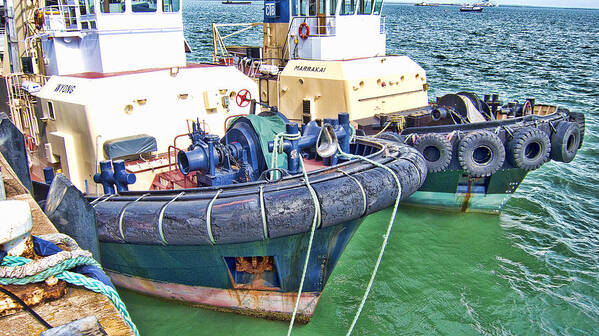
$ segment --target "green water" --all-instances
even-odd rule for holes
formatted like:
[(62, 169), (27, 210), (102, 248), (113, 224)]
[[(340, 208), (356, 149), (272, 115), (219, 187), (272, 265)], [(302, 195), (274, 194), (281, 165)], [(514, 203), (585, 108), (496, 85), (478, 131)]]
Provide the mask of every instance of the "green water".
[[(425, 334), (539, 334), (554, 330), (556, 334), (590, 333), (596, 325), (594, 319), (581, 312), (574, 312), (567, 297), (559, 297), (578, 290), (570, 287), (567, 274), (555, 274), (543, 263), (516, 246), (516, 242), (508, 237), (502, 225), (505, 221), (502, 216), (470, 214), (451, 214), (404, 207), (396, 220), (377, 280), (355, 330), (356, 335)], [(295, 335), (344, 335), (351, 322), (371, 273), (391, 210), (370, 216), (353, 238), (328, 283), (311, 322), (304, 326), (299, 325), (294, 328)], [(165, 302), (126, 291), (120, 291), (143, 335), (165, 335), (174, 330), (179, 335), (208, 335), (215, 334), (238, 335), (282, 335), (287, 331), (287, 323), (268, 321), (232, 314), (215, 312)], [(518, 271), (526, 268), (526, 279), (505, 270), (512, 268)], [(553, 285), (545, 288), (547, 280)]]
[[(466, 90), (482, 93), (499, 93), (502, 98), (521, 99), (535, 96), (538, 102), (557, 104), (586, 114), (587, 124), (584, 146), (571, 164), (550, 162), (528, 176), (500, 215), (455, 214), (405, 207), (400, 210), (370, 296), (353, 335), (599, 335), (599, 164), (599, 134), (597, 125), (599, 97), (599, 11), (588, 10), (503, 7), (485, 10), (483, 14), (460, 14), (455, 7), (425, 7), (386, 5), (387, 52), (408, 55), (425, 68), (431, 89), (429, 97)], [(342, 256), (324, 291), (311, 323), (294, 327), (294, 335), (344, 335), (351, 322), (371, 273), (391, 212), (387, 210), (370, 216), (359, 229)], [(123, 297), (142, 335), (281, 335), (286, 333), (287, 323), (203, 310), (122, 291)], [(260, 22), (262, 3), (241, 8), (221, 5), (217, 2), (185, 1), (184, 6), (185, 35), (194, 49), (189, 60), (209, 60), (211, 22)], [(260, 40), (260, 30), (249, 39), (237, 42), (250, 43)]]

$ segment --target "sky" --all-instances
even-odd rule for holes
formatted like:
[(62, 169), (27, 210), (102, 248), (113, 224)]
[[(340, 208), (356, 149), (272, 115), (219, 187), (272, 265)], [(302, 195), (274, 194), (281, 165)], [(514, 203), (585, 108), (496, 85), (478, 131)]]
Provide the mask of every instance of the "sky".
[[(580, 8), (592, 8), (599, 9), (599, 0), (492, 0), (492, 2), (495, 2), (501, 5), (517, 5), (534, 6), (557, 7)], [(428, 0), (425, 2), (449, 3), (476, 2), (476, 0)], [(387, 2), (403, 2), (410, 3), (421, 2), (417, 0), (387, 0)]]

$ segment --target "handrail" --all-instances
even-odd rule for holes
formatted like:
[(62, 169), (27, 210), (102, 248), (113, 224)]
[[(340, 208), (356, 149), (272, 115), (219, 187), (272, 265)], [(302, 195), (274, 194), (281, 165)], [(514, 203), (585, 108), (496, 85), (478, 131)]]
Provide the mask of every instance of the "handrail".
[[(231, 56), (225, 45), (224, 40), (229, 37), (234, 36), (263, 24), (262, 22), (255, 22), (251, 23), (240, 23), (218, 24), (214, 23), (212, 24), (213, 38), (213, 62), (218, 62), (218, 57), (222, 57), (226, 58)], [(224, 36), (221, 36), (219, 29), (219, 27), (244, 27), (244, 28)], [(218, 50), (222, 51), (222, 55)]]
[[(322, 19), (324, 18), (326, 22), (336, 22), (337, 16), (294, 16), (289, 24), (288, 31), (284, 43), (286, 47), (282, 54), (281, 58), (281, 62), (285, 62), (285, 55), (289, 58), (290, 54), (289, 37), (291, 33), (292, 28), (297, 29), (299, 28), (300, 23), (295, 26), (293, 21), (303, 19), (302, 22), (306, 22), (306, 19), (316, 19), (318, 24), (318, 19)], [(335, 30), (333, 34), (317, 34), (319, 33), (314, 34), (310, 33), (310, 36), (324, 37), (331, 36), (336, 36), (336, 24), (330, 26), (324, 25), (326, 26), (316, 26), (316, 32), (318, 32), (319, 28), (330, 28)], [(330, 21), (326, 21), (327, 19), (331, 19)]]
[(73, 32), (82, 30), (81, 19), (81, 9), (79, 4), (60, 4), (43, 7), (44, 23), (44, 31), (60, 31)]

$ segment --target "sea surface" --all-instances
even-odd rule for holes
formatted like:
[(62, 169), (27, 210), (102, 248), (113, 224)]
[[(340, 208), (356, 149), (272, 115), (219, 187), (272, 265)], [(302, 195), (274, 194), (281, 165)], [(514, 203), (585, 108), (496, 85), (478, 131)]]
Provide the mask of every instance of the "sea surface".
[[(386, 4), (387, 53), (408, 55), (426, 70), (430, 88), (430, 98), (464, 90), (480, 93), (498, 93), (504, 100), (534, 97), (540, 102), (555, 104), (586, 114), (587, 125), (583, 148), (571, 164), (552, 162), (529, 174), (500, 215), (447, 213), (407, 207), (400, 208), (378, 275), (353, 335), (599, 335), (599, 127), (599, 10), (503, 7), (485, 9), (484, 13), (460, 13), (457, 7), (421, 7)], [(311, 323), (294, 327), (293, 335), (345, 335), (356, 310), (373, 268), (391, 212), (387, 210), (368, 217), (351, 241), (329, 281)], [(286, 333), (287, 323), (270, 321), (194, 308), (123, 291), (122, 295), (142, 335), (281, 335)], [(184, 0), (185, 35), (194, 50), (188, 57), (189, 61), (209, 61), (211, 57), (211, 22), (261, 22), (262, 2), (247, 6), (222, 5), (218, 2)], [(236, 43), (259, 44), (262, 36), (259, 29)]]

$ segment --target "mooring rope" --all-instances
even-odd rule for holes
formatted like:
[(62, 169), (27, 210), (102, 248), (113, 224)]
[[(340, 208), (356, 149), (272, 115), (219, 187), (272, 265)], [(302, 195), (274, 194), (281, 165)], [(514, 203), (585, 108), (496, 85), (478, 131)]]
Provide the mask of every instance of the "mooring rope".
[[(301, 277), (293, 312), (289, 325), (287, 336), (291, 335), (294, 323), (297, 313), (302, 292), (310, 256), (315, 230), (321, 218), (320, 204), (316, 192), (311, 186), (307, 172), (305, 168), (301, 154), (298, 153), (300, 160), (299, 160), (303, 175), (305, 184), (309, 191), (313, 201), (315, 210), (307, 249)], [(301, 133), (295, 134), (280, 133), (275, 135), (271, 165), (271, 167), (278, 167), (278, 157), (279, 152), (282, 152), (283, 142), (284, 139), (293, 140), (298, 140), (301, 136)]]
[[(380, 265), (397, 212), (399, 203), (401, 199), (402, 189), (400, 181), (395, 172), (390, 168), (380, 163), (363, 156), (355, 155), (343, 152), (337, 143), (339, 155), (350, 159), (359, 159), (386, 170), (391, 173), (396, 183), (398, 190), (392, 215), (389, 222), (375, 266), (363, 297), (346, 336), (351, 335), (364, 306), (373, 284)], [(309, 189), (315, 205), (315, 213), (311, 229), (307, 252), (294, 308), (288, 330), (287, 336), (291, 335), (303, 287), (313, 241), (315, 230), (320, 219), (320, 208), (318, 199), (315, 192), (310, 184), (307, 172), (303, 163), (303, 159), (300, 154), (300, 162), (306, 185)], [(298, 140), (302, 135), (298, 132), (297, 134), (292, 134), (280, 133), (275, 136), (273, 147), (273, 154), (271, 163), (273, 167), (278, 164), (278, 153), (283, 150), (283, 139)]]
[[(57, 264), (50, 266), (51, 262), (46, 269), (33, 275), (26, 273), (15, 275), (20, 277), (0, 277), (0, 284), (4, 285), (15, 284), (20, 285), (44, 281), (48, 278), (53, 276), (59, 279), (74, 285), (82, 286), (95, 292), (105, 295), (113, 304), (134, 333), (139, 336), (139, 333), (118, 293), (112, 288), (95, 279), (89, 278), (80, 274), (67, 271), (67, 270), (77, 266), (84, 265), (101, 266), (93, 258), (85, 256), (81, 256), (64, 260)], [(34, 261), (26, 258), (14, 256), (6, 256), (0, 265), (0, 270), (2, 274), (12, 273), (8, 269), (24, 267), (31, 263), (39, 262), (52, 257), (53, 255)], [(87, 251), (79, 250), (88, 253)]]
[[(284, 132), (276, 134), (273, 140), (273, 153), (271, 157), (271, 168), (278, 168), (278, 154), (283, 152), (283, 148), (284, 142), (282, 141), (286, 139), (289, 140), (299, 140), (301, 137), (301, 133), (293, 134), (288, 134)], [(271, 180), (278, 178), (279, 171), (275, 170), (271, 172)], [(297, 154), (300, 155), (300, 162), (301, 160), (301, 154), (299, 153)]]
[(385, 235), (383, 236), (383, 240), (381, 248), (370, 279), (360, 304), (349, 329), (346, 335), (347, 336), (351, 335), (364, 306), (373, 284), (381, 262), (388, 240), (392, 228), (394, 223), (398, 208), (399, 203), (401, 199), (402, 189), (399, 179), (394, 171), (390, 168), (380, 163), (362, 156), (345, 153), (338, 147), (339, 155), (352, 159), (359, 159), (365, 161), (390, 172), (394, 179), (398, 188), (398, 192), (395, 203), (392, 216), (391, 217)]

